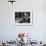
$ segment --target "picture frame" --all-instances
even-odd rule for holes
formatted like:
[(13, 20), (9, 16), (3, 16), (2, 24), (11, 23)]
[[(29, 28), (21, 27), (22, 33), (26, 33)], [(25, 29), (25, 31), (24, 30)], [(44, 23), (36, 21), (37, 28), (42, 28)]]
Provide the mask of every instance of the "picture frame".
[[(32, 10), (17, 10), (15, 11), (14, 18), (15, 19), (15, 24), (16, 26), (32, 26), (33, 23), (33, 11)], [(24, 19), (27, 19), (27, 20), (24, 20), (23, 17), (28, 17)], [(28, 18), (29, 17), (29, 18)]]

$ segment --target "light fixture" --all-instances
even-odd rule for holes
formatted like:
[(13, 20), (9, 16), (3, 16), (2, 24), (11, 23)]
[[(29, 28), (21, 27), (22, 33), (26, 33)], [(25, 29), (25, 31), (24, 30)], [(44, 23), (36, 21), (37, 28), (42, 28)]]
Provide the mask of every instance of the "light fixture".
[(14, 0), (8, 0), (8, 2), (11, 2), (12, 4), (17, 1)]

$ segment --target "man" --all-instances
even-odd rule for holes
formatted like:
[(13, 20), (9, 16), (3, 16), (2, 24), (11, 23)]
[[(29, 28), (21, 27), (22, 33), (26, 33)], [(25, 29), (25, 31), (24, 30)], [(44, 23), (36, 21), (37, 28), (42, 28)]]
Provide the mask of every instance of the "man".
[(18, 23), (30, 23), (30, 12), (22, 12), (22, 17), (23, 19)]

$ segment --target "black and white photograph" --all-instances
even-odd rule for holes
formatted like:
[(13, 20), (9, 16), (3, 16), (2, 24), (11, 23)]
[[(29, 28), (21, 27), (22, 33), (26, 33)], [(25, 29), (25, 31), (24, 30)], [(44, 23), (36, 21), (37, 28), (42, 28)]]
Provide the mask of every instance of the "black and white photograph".
[(26, 11), (27, 12), (22, 11), (24, 12), (15, 12), (15, 24), (18, 25), (31, 25), (32, 23), (32, 12)]

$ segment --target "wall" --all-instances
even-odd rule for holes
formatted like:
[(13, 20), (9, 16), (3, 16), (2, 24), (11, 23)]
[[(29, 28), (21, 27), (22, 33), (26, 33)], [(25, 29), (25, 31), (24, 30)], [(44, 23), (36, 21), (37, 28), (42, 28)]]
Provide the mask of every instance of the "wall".
[[(31, 38), (34, 40), (41, 41), (39, 40), (44, 40), (42, 41), (46, 40), (46, 35), (45, 37), (46, 33), (46, 1), (44, 0), (17, 0), (13, 5), (9, 2), (6, 1), (8, 0), (0, 0), (0, 40), (9, 40), (13, 39), (14, 40), (17, 36), (18, 32), (25, 32), (31, 34)], [(17, 10), (26, 10), (30, 9), (28, 10), (32, 9), (33, 11), (33, 25), (31, 26), (15, 26), (13, 19), (14, 21), (14, 12)]]

